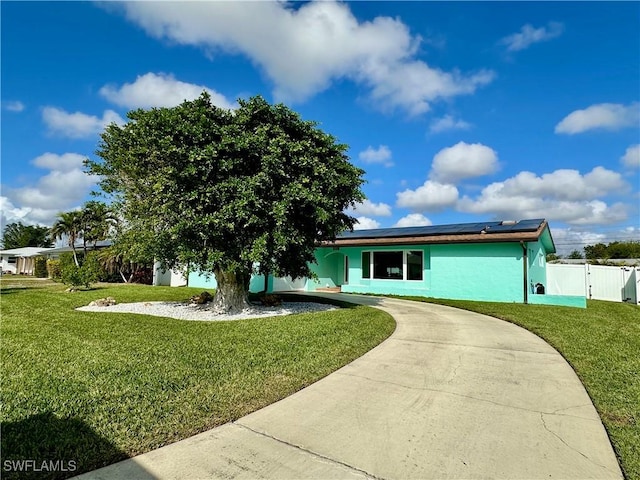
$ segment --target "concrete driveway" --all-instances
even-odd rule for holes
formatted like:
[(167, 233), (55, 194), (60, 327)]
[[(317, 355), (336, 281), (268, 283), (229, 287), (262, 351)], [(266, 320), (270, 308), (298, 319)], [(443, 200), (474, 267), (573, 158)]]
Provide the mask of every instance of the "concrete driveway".
[(565, 360), (545, 342), (520, 327), (486, 316), (442, 306), (390, 299), (349, 295), (343, 298), (350, 302), (368, 304), (388, 312), (396, 319), (397, 329), (390, 338), (360, 358), (309, 387), (237, 421), (165, 447), (79, 477), (84, 479), (179, 478), (306, 478), (455, 479), (491, 478), (498, 479), (555, 479), (623, 478), (603, 425), (580, 381)]

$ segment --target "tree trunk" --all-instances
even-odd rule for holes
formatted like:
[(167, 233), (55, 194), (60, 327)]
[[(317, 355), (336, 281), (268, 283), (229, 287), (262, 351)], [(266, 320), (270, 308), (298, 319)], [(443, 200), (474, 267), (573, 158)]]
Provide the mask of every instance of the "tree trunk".
[(245, 275), (216, 269), (214, 273), (217, 283), (216, 292), (214, 296), (213, 303), (214, 308), (222, 313), (238, 313), (249, 306), (248, 297), (248, 290), (250, 277), (250, 273)]

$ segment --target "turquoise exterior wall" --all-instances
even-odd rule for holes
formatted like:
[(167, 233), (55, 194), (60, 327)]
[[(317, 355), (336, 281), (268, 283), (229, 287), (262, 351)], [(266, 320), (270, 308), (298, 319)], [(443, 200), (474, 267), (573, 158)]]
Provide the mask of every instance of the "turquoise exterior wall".
[[(409, 246), (403, 246), (359, 247), (341, 247), (340, 250), (344, 256), (348, 256), (349, 272), (349, 282), (346, 284), (342, 284), (342, 291), (348, 293), (365, 293), (384, 294), (429, 296), (430, 271), (429, 250), (428, 246), (415, 245)], [(372, 279), (362, 278), (362, 251), (398, 251), (400, 250), (417, 251), (423, 252), (423, 280), (406, 280)]]
[(305, 288), (306, 291), (313, 291), (317, 288), (332, 287), (341, 286), (344, 282), (344, 270), (345, 258), (344, 249), (337, 250), (330, 248), (321, 247), (316, 250), (315, 255), (317, 264), (310, 264), (311, 270), (317, 275), (318, 279), (308, 279)]
[(587, 308), (586, 297), (582, 296), (556, 295), (548, 295), (529, 295), (529, 304), (550, 305), (583, 308)]
[(451, 244), (435, 245), (431, 247), (432, 281), (431, 296), (439, 298), (508, 302), (524, 302), (523, 261), (523, 249), (519, 243), (488, 243), (484, 244)]
[[(206, 275), (199, 272), (190, 272), (188, 278), (188, 286), (191, 287), (213, 290), (218, 286), (214, 275), (212, 273), (207, 279)], [(264, 275), (254, 275), (251, 277), (249, 290), (252, 294), (264, 291)], [(273, 284), (273, 279), (270, 275), (269, 280), (269, 291), (271, 291)]]
[[(488, 243), (480, 244), (406, 245), (375, 247), (342, 247), (327, 255), (331, 249), (318, 249), (318, 261), (333, 259), (314, 267), (317, 274), (323, 278), (331, 278), (336, 285), (341, 285), (343, 292), (426, 296), (442, 298), (511, 302), (524, 302), (522, 247), (517, 243)], [(399, 251), (421, 251), (423, 255), (423, 280), (401, 280), (362, 278), (362, 251)], [(339, 267), (344, 264), (344, 256), (348, 257), (349, 271), (349, 283), (343, 283), (344, 270)]]
[(529, 294), (535, 294), (535, 284), (540, 283), (547, 288), (546, 269), (546, 250), (540, 241), (535, 242), (528, 242), (527, 247), (529, 287)]

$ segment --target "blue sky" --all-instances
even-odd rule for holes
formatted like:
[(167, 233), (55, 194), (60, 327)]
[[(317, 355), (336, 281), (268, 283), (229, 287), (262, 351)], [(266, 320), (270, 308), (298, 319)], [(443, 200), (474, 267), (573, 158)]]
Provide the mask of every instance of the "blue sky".
[(217, 105), (232, 109), (237, 99), (259, 94), (273, 102), (283, 102), (348, 145), (351, 162), (366, 170), (366, 201), (352, 212), (364, 228), (434, 224), (502, 219), (547, 218), (560, 253), (600, 241), (640, 239), (640, 2), (351, 2), (272, 3), (268, 2), (142, 2), (118, 3), (52, 2), (2, 2), (2, 193), (2, 225), (14, 221), (50, 226), (58, 212), (74, 209), (87, 200), (96, 180), (82, 172), (82, 158), (94, 158), (99, 133), (107, 122), (123, 122), (129, 109), (175, 105), (208, 89)]

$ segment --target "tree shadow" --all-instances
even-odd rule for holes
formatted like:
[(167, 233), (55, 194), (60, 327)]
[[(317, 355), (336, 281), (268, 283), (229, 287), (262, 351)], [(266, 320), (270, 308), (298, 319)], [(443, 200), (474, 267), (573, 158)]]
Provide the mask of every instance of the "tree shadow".
[(384, 297), (369, 296), (357, 294), (341, 294), (322, 292), (277, 292), (274, 294), (281, 297), (284, 301), (311, 302), (334, 305), (343, 308), (356, 308), (362, 305), (371, 306), (379, 305), (384, 301)]
[(22, 291), (27, 289), (24, 287), (3, 287), (5, 288), (0, 288), (0, 295), (4, 295), (8, 294), (15, 293), (18, 291)]
[[(1, 426), (0, 450), (1, 454), (1, 478), (6, 479), (64, 479), (108, 465), (127, 458), (127, 454), (117, 448), (112, 442), (98, 434), (82, 420), (77, 418), (60, 418), (47, 411), (16, 422), (3, 422)], [(153, 478), (149, 473), (138, 466), (139, 471), (135, 478)]]

